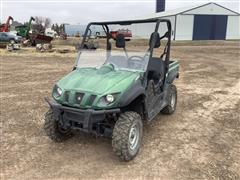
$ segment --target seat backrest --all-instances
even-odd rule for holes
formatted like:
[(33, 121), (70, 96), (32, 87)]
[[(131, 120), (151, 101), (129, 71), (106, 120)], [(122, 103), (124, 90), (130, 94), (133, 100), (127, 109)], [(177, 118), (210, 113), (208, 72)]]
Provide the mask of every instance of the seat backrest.
[(155, 79), (159, 79), (160, 77), (164, 77), (165, 70), (164, 63), (160, 58), (156, 58), (152, 57), (153, 58), (150, 58), (148, 65), (148, 71), (151, 76), (152, 76), (151, 78)]

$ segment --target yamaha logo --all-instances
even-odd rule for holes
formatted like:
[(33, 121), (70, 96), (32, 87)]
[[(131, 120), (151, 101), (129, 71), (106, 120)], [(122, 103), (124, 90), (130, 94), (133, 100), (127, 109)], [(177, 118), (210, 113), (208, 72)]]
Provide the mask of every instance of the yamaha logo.
[(79, 102), (81, 100), (81, 96), (78, 96), (77, 99)]

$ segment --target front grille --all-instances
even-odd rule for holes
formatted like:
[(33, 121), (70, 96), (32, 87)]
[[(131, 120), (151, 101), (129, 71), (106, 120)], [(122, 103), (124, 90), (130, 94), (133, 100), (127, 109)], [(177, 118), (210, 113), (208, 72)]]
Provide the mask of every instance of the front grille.
[(69, 97), (70, 91), (65, 91), (64, 96), (64, 101), (68, 102), (69, 101)]
[(76, 104), (80, 104), (83, 98), (84, 94), (85, 93), (80, 93), (78, 91), (75, 95), (75, 102)]
[(93, 103), (96, 97), (96, 95), (92, 95), (88, 98), (87, 105), (90, 106), (93, 104)]
[(83, 123), (76, 122), (72, 121), (70, 121), (70, 123), (71, 127), (83, 129)]

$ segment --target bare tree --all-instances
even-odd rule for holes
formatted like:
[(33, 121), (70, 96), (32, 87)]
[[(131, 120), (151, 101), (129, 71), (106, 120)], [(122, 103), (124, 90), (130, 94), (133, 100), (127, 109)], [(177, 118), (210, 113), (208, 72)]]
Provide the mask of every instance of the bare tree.
[(44, 33), (46, 29), (46, 28), (50, 27), (51, 23), (51, 19), (46, 17), (36, 16), (35, 19), (35, 21), (33, 25), (32, 26), (33, 31), (37, 33)]
[(65, 24), (60, 24), (59, 26), (56, 22), (54, 25), (53, 23), (51, 29), (55, 31), (55, 33), (56, 31), (58, 35), (65, 33)]
[(49, 18), (45, 18), (44, 25), (44, 27), (45, 29), (50, 27), (51, 23), (51, 19)]

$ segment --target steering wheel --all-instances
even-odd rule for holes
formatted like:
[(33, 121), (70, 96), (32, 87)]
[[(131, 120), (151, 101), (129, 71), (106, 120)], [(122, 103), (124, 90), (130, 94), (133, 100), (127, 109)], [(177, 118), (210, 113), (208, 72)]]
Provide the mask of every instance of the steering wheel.
[(143, 57), (139, 56), (132, 56), (128, 58), (128, 60), (132, 60), (143, 61), (145, 59)]
[(136, 69), (141, 69), (143, 65), (144, 59), (143, 57), (139, 56), (132, 56), (128, 58), (128, 61), (129, 67)]
[(111, 62), (112, 63), (108, 63), (111, 67), (112, 65), (113, 70), (117, 69), (116, 68), (116, 65)]

